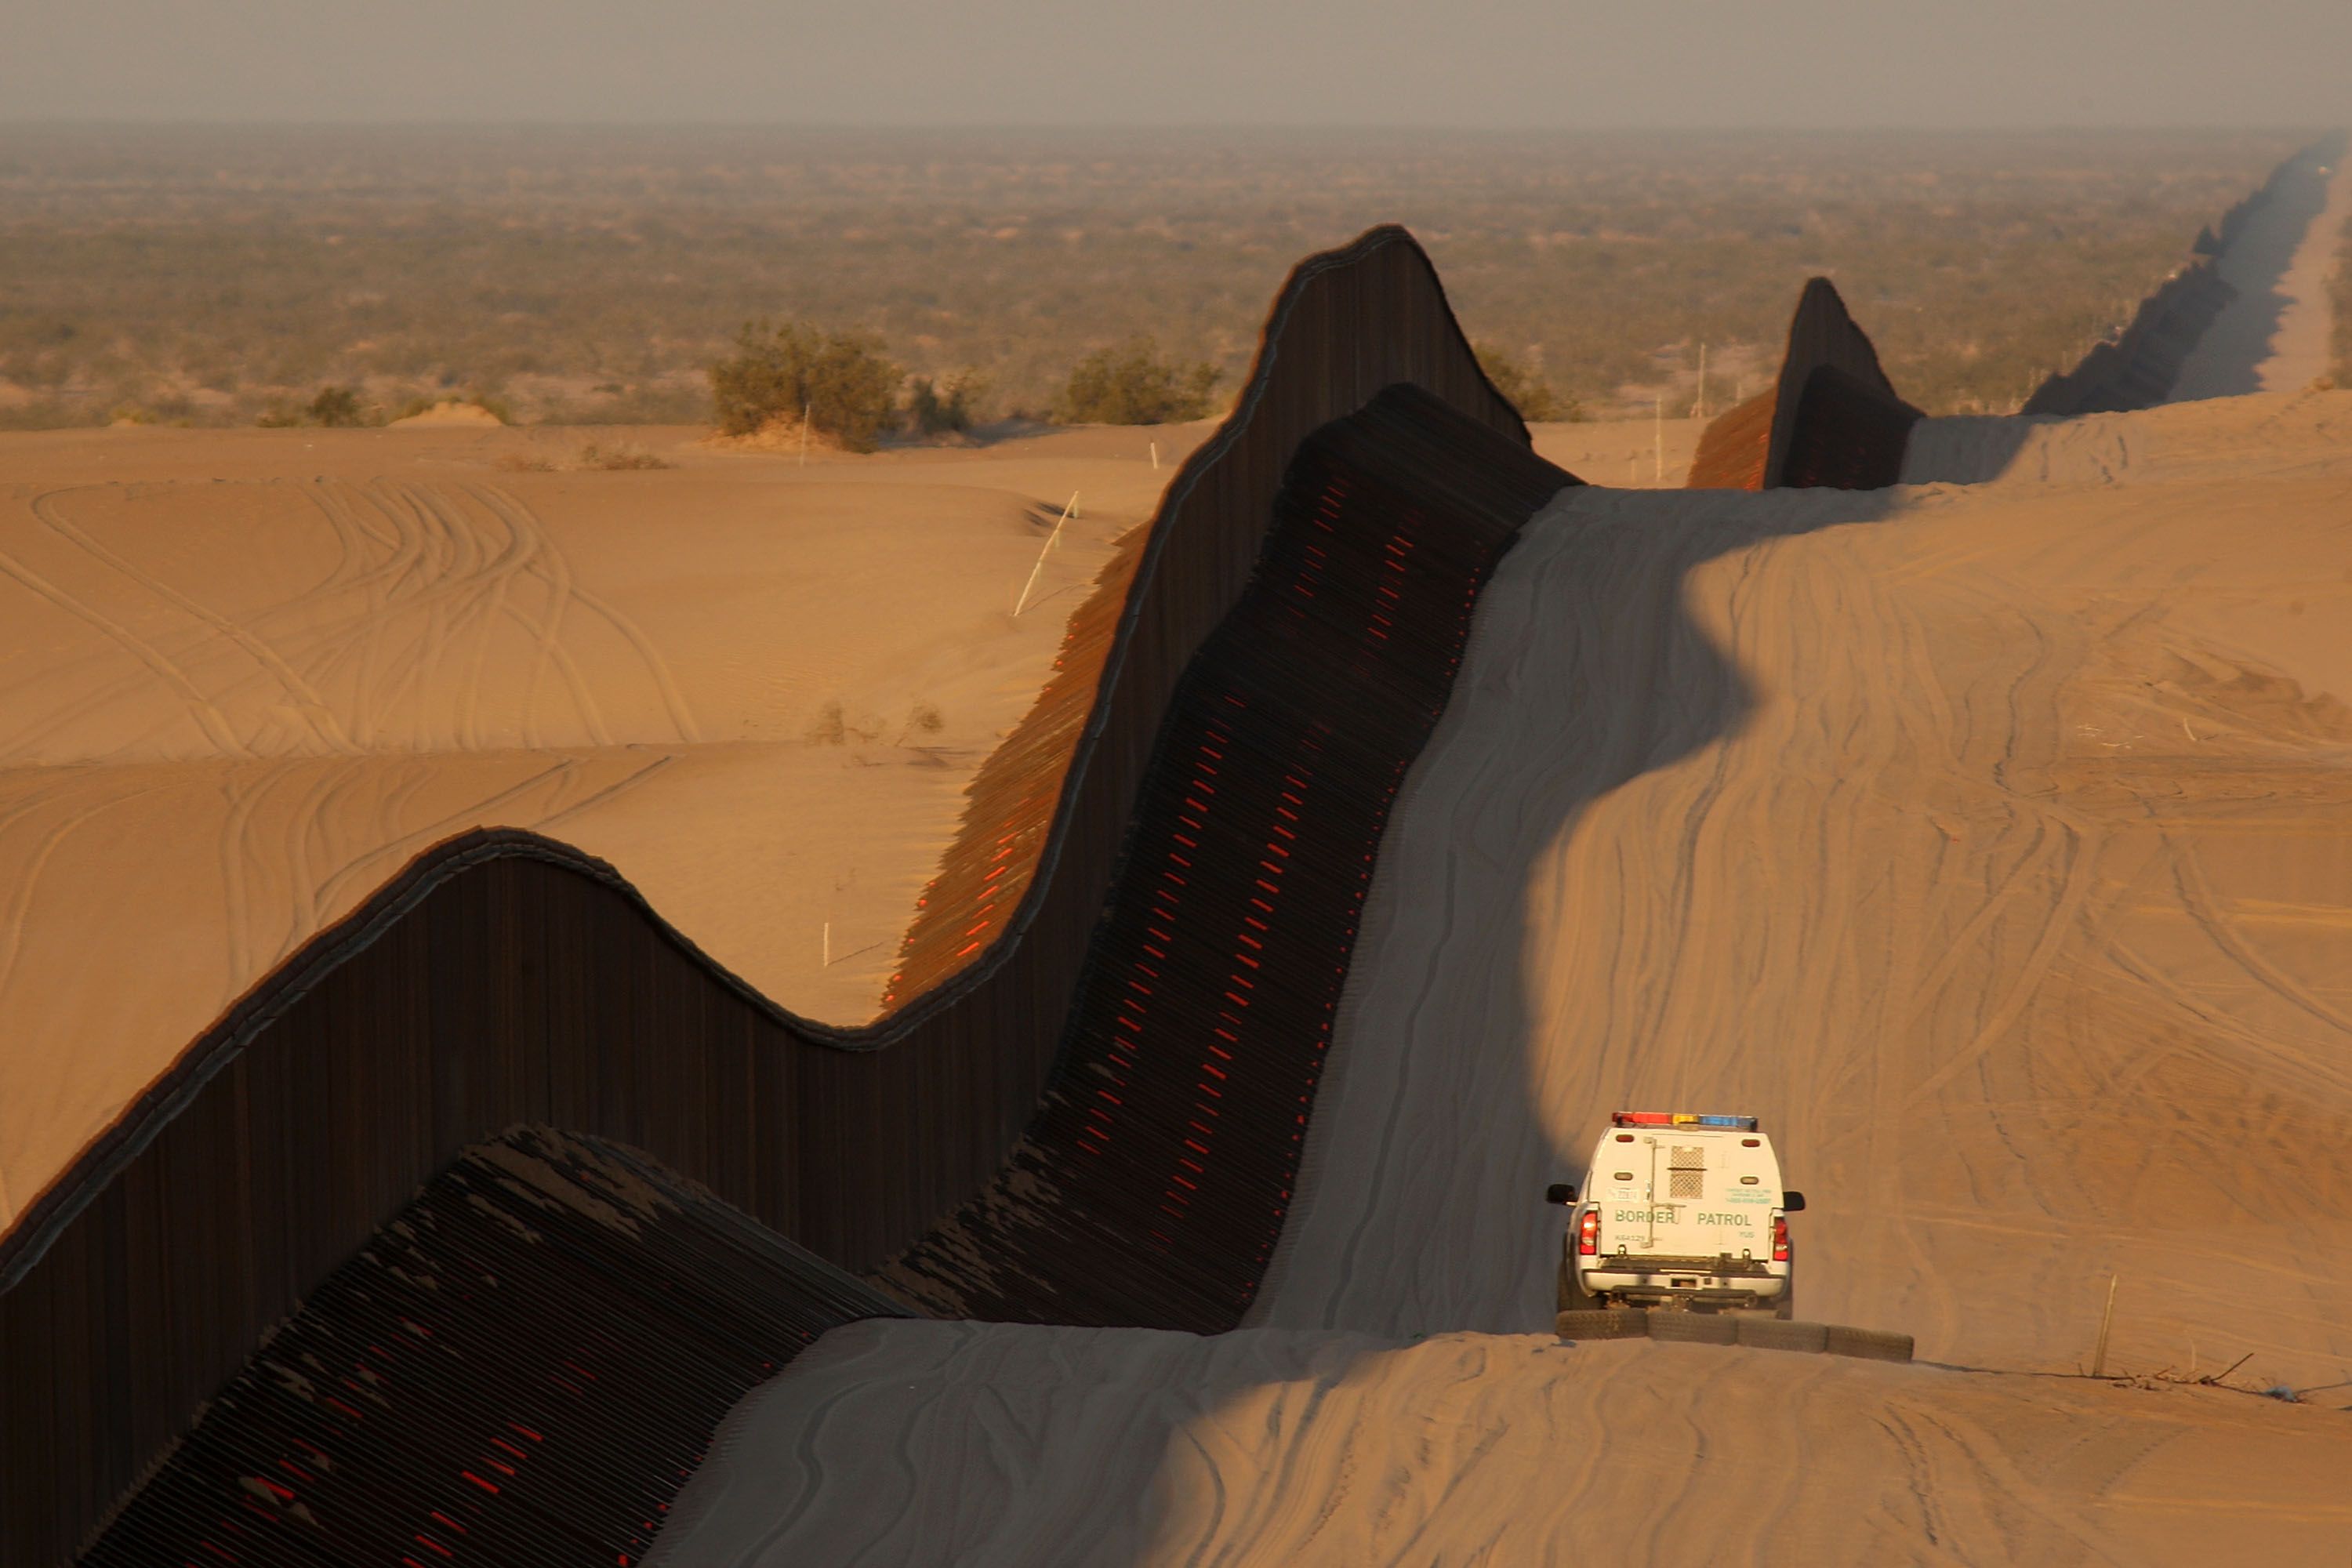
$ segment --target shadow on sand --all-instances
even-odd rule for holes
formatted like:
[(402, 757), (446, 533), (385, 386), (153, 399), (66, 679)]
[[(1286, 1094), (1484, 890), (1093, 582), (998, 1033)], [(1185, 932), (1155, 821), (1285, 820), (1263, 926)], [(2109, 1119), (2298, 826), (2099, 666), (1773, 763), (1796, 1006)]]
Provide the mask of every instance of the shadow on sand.
[[(1309, 1198), (1293, 1212), (1249, 1326), (1356, 1331), (1398, 1339), (1449, 1331), (1524, 1332), (1549, 1329), (1560, 1215), (1539, 1201), (1548, 1181), (1581, 1178), (1589, 1126), (1560, 1147), (1540, 1116), (1544, 1079), (1576, 1052), (1540, 1038), (1532, 1002), (1545, 978), (1528, 954), (1529, 907), (1539, 876), (1591, 804), (1640, 775), (1674, 765), (1743, 728), (1757, 699), (1736, 661), (1688, 612), (1685, 582), (1707, 562), (1781, 538), (1884, 520), (1899, 507), (1904, 491), (1648, 492), (1580, 491), (1565, 516), (1531, 525), (1487, 591), (1462, 682), (1384, 844), (1329, 1070), (1318, 1092), (1300, 1186)], [(1633, 1086), (1637, 1063), (1587, 1060), (1575, 1079)], [(1627, 875), (1674, 879), (1678, 868), (1659, 864)], [(1614, 1106), (1591, 1105), (1591, 1126)]]

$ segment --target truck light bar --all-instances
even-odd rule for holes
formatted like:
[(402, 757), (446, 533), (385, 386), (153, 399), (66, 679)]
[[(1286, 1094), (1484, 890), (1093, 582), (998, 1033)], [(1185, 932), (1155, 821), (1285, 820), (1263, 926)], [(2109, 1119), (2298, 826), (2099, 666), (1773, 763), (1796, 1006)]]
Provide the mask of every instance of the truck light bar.
[(1663, 1127), (1689, 1126), (1728, 1129), (1753, 1131), (1758, 1130), (1758, 1119), (1752, 1116), (1635, 1111), (1618, 1111), (1612, 1114), (1612, 1125), (1619, 1127)]

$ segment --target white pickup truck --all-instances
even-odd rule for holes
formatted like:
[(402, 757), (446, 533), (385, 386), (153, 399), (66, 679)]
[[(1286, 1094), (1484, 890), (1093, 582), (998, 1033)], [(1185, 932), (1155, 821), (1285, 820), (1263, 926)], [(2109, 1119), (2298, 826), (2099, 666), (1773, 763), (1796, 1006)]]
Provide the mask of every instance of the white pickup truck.
[(1792, 1253), (1785, 1217), (1804, 1208), (1802, 1194), (1783, 1188), (1775, 1153), (1752, 1116), (1622, 1111), (1614, 1113), (1589, 1163), (1580, 1197), (1573, 1184), (1555, 1184), (1547, 1200), (1570, 1208), (1559, 1274), (1559, 1309), (1563, 1311), (1612, 1308), (1665, 1308), (1705, 1312), (1746, 1311), (1792, 1316)]

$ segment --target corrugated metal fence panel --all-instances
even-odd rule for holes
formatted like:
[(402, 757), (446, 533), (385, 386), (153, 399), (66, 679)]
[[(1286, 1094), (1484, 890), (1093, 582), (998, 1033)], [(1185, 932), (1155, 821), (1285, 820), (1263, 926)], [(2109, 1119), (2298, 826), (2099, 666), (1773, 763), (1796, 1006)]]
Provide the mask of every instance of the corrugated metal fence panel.
[(1401, 381), (1423, 387), (1468, 422), (1524, 448), (1525, 426), (1479, 373), (1424, 256), (1402, 229), (1385, 228), (1301, 264), (1277, 299), (1237, 414), (1179, 470), (1146, 537), (1021, 906), (1002, 937), (873, 1026), (837, 1029), (788, 1014), (719, 967), (660, 919), (609, 866), (532, 834), (488, 829), (436, 847), (246, 996), (0, 1240), (0, 1563), (61, 1563), (279, 1321), (467, 1146), (519, 1121), (554, 1124), (635, 1145), (844, 1268), (868, 1269), (897, 1255), (994, 1176), (1036, 1110), (1142, 778), (1178, 677), (1249, 580), (1285, 468), (1305, 436)]
[(1808, 280), (1793, 315), (1782, 363), (1772, 389), (1721, 415), (1703, 432), (1685, 487), (1754, 489), (1818, 486), (1854, 489), (1880, 488), (1897, 482), (1911, 426), (1922, 416), (1895, 394), (1867, 336), (1853, 320), (1833, 285), (1822, 277)]
[(1910, 431), (1917, 413), (1832, 365), (1816, 366), (1805, 384), (1781, 465), (1781, 488), (1882, 489), (1899, 483)]
[(1717, 416), (1704, 428), (1684, 487), (1693, 489), (1725, 489), (1755, 491), (1763, 489), (1777, 400), (1776, 394), (1769, 389)]
[(257, 1568), (368, 1563), (415, 1568), (632, 1563), (640, 1559), (720, 1420), (738, 1400), (833, 1326), (907, 1310), (639, 1155), (606, 1142), (525, 1127), (468, 1152), (425, 1188), (270, 1337), (83, 1558), (89, 1568), (214, 1563)]
[(1478, 592), (1525, 520), (1570, 479), (1555, 468), (1408, 386), (1309, 437), (1290, 471), (1256, 579), (1187, 671), (1161, 731), (1114, 893), (1095, 939), (1051, 1091), (1005, 1173), (877, 1280), (947, 1315), (1216, 1331), (1234, 1326), (1256, 1291), (1288, 1206), (1311, 1105), (1391, 802), (1441, 714), (1463, 654)]

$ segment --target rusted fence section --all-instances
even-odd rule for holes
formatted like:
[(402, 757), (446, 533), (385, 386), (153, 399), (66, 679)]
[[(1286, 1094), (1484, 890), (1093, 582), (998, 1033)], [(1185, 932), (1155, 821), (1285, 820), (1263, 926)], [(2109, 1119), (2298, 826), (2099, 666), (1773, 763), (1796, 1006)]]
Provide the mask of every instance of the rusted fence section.
[[(1236, 414), (1181, 468), (1150, 526), (1031, 858), (1013, 856), (1029, 884), (999, 924), (985, 876), (942, 878), (925, 913), (959, 931), (990, 919), (984, 945), (933, 964), (940, 978), (870, 1026), (835, 1028), (790, 1015), (723, 970), (662, 921), (612, 868), (558, 842), (515, 831), (477, 831), (434, 848), (255, 987), (0, 1237), (0, 1560), (13, 1568), (65, 1562), (276, 1326), (462, 1150), (521, 1121), (633, 1145), (843, 1269), (865, 1271), (895, 1258), (994, 1178), (1037, 1110), (1136, 800), (1177, 679), (1250, 580), (1285, 473), (1302, 439), (1399, 382), (1421, 387), (1465, 420), (1523, 447), (1526, 427), (1479, 372), (1423, 253), (1402, 229), (1382, 228), (1299, 265), (1277, 297)], [(950, 865), (992, 854), (1004, 816), (978, 791)], [(1076, 687), (1041, 700), (1040, 748), (1050, 754), (1079, 710)]]
[(613, 1145), (526, 1127), (467, 1152), (329, 1279), (239, 1373), (82, 1559), (89, 1568), (213, 1563), (276, 1568), (336, 1563), (522, 1565), (638, 1563), (727, 1410), (830, 1327), (907, 1310), (642, 1157)]
[(1897, 483), (1911, 425), (1923, 416), (1897, 395), (1881, 368), (1875, 351), (1828, 279), (1815, 277), (1806, 284), (1792, 319), (1781, 367), (1772, 387), (1711, 422), (1702, 436), (1686, 483), (1688, 488), (1760, 489), (1811, 487), (1875, 489)]
[(1092, 949), (1045, 1105), (1002, 1176), (878, 1279), (944, 1315), (1218, 1331), (1234, 1327), (1257, 1289), (1287, 1208), (1324, 1056), (1390, 805), (1442, 711), (1465, 647), (1478, 592), (1526, 519), (1572, 479), (1527, 449), (1413, 388), (1398, 387), (1307, 440), (1290, 474), (1259, 575), (1187, 672), (1162, 731), (1114, 893)]
[(1123, 537), (1069, 623), (1051, 677), (1033, 707), (984, 763), (966, 792), (967, 806), (940, 870), (924, 889), (884, 996), (886, 1009), (941, 986), (970, 964), (1009, 924), (1031, 889), (1120, 620), (1149, 534), (1139, 529)]

